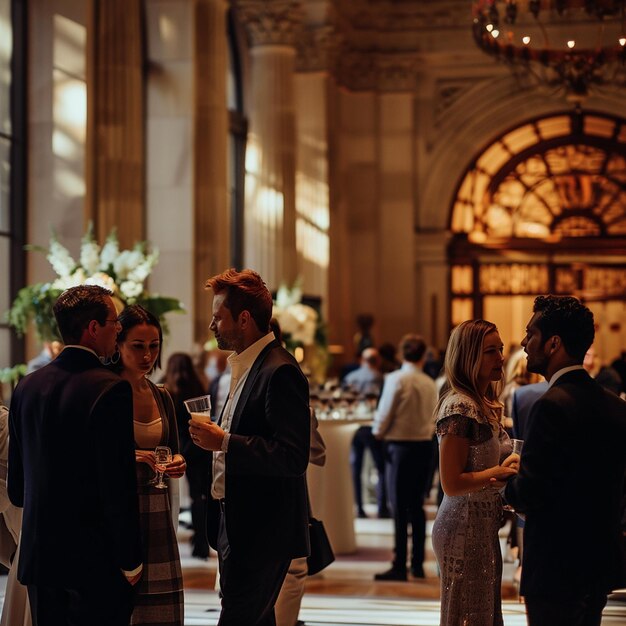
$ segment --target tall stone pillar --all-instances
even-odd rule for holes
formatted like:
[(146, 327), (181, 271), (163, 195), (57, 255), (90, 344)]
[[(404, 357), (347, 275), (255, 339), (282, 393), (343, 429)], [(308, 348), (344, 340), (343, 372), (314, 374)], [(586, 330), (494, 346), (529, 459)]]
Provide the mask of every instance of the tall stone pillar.
[(271, 290), (275, 290), (282, 282), (291, 285), (298, 275), (296, 244), (295, 183), (296, 163), (294, 76), (295, 66), (295, 41), (302, 14), (299, 2), (292, 0), (243, 0), (237, 3), (239, 19), (245, 26), (250, 41), (251, 57), (249, 110), (249, 130), (246, 161), (246, 201), (244, 227), (245, 231), (245, 265), (259, 272)]
[(88, 117), (88, 147), (86, 214), (94, 223), (96, 237), (102, 240), (116, 227), (121, 247), (126, 248), (145, 238), (145, 172), (144, 119), (145, 97), (143, 69), (144, 65), (144, 40), (142, 24), (142, 3), (138, 0), (95, 0), (92, 7), (92, 46), (88, 79), (90, 94)]
[(194, 181), (193, 185), (194, 203), (194, 339), (201, 343), (206, 339), (211, 313), (210, 294), (202, 288), (207, 278), (228, 268), (230, 261), (230, 216), (228, 192), (228, 119), (226, 85), (228, 62), (228, 49), (226, 20), (227, 0), (194, 0), (194, 7), (194, 145)]

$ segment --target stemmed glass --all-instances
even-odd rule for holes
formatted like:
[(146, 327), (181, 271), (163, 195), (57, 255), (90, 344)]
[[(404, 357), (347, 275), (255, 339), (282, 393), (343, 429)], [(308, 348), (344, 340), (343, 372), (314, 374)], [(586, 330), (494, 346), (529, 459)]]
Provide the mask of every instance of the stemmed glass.
[(170, 448), (166, 446), (157, 446), (155, 449), (155, 465), (157, 473), (157, 480), (154, 485), (154, 487), (161, 489), (167, 488), (167, 484), (163, 480), (164, 473), (168, 464), (172, 462), (172, 453)]
[[(521, 458), (521, 454), (524, 442), (523, 440), (510, 438), (512, 449), (511, 453), (519, 455)], [(503, 507), (504, 510), (512, 512), (515, 512), (514, 508), (508, 504), (504, 504)]]

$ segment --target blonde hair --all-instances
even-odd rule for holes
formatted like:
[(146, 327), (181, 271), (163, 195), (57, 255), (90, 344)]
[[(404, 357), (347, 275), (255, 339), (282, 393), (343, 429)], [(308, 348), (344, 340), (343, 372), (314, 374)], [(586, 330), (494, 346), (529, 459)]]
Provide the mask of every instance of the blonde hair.
[(497, 331), (496, 325), (483, 319), (465, 321), (458, 325), (451, 333), (446, 351), (444, 366), (446, 379), (448, 383), (440, 398), (436, 409), (437, 413), (446, 397), (453, 393), (460, 393), (468, 396), (476, 402), (487, 418), (493, 430), (498, 430), (503, 407), (499, 397), (504, 386), (505, 376), (503, 372), (500, 380), (490, 382), (484, 395), (478, 388), (478, 376), (480, 371), (485, 337), (489, 334)]

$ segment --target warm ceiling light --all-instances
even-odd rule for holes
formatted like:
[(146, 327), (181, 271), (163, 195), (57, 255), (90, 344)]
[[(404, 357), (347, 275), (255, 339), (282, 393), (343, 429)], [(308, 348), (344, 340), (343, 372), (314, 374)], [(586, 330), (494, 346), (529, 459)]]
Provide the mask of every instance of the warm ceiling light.
[[(476, 42), (482, 50), (515, 68), (515, 73), (552, 87), (561, 87), (569, 100), (579, 105), (587, 96), (591, 86), (611, 86), (626, 87), (626, 34), (624, 30), (623, 19), (626, 14), (626, 0), (473, 0), (473, 31)], [(498, 39), (499, 29), (508, 36)]]

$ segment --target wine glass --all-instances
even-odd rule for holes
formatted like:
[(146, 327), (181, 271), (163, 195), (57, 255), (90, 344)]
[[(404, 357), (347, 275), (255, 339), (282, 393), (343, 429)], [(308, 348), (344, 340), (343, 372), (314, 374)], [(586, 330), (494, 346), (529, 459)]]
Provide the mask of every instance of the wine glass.
[[(519, 455), (521, 458), (522, 447), (523, 449), (524, 440), (510, 438), (512, 449), (511, 453)], [(513, 507), (508, 504), (504, 504), (503, 507), (504, 510), (512, 512), (515, 512)]]
[(160, 489), (167, 488), (167, 484), (163, 480), (164, 473), (168, 464), (172, 462), (172, 453), (170, 448), (166, 446), (157, 446), (155, 449), (155, 465), (158, 479), (154, 485), (155, 487)]

